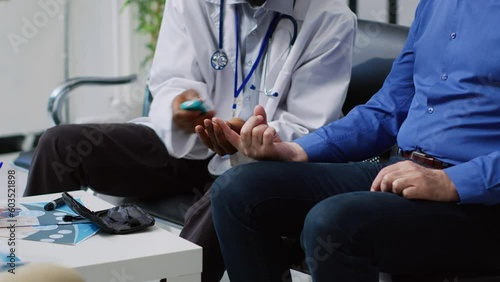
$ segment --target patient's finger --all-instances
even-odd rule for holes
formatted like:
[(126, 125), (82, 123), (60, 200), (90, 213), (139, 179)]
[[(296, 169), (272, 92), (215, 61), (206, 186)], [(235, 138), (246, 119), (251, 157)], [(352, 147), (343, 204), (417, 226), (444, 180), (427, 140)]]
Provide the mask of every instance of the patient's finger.
[(262, 142), (264, 146), (271, 145), (273, 144), (276, 139), (277, 133), (275, 128), (268, 126), (263, 134), (263, 138)]
[(263, 135), (268, 126), (267, 124), (260, 124), (258, 125), (252, 129), (252, 146), (255, 147), (261, 147), (263, 143)]
[(260, 116), (253, 116), (248, 119), (242, 127), (240, 133), (241, 139), (241, 143), (243, 147), (248, 148), (252, 146), (252, 134), (253, 128), (259, 125), (264, 121), (263, 117), (259, 115)]
[(262, 116), (263, 118), (263, 122), (267, 124), (267, 113), (265, 111), (264, 107), (260, 105), (256, 105), (254, 109), (254, 116)]

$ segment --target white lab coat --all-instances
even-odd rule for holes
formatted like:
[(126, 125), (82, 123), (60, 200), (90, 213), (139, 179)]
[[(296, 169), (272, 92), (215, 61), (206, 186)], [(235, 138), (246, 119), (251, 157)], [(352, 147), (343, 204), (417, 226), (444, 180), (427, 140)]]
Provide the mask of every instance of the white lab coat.
[[(273, 85), (273, 90), (279, 93), (277, 99), (260, 94), (259, 104), (264, 106), (268, 116), (269, 124), (275, 128), (282, 139), (288, 141), (310, 133), (325, 124), (339, 118), (349, 82), (351, 71), (351, 60), (356, 28), (356, 17), (342, 1), (332, 0), (297, 0), (293, 9), (291, 0), (267, 0), (278, 1), (289, 6), (293, 17), (297, 20), (299, 28), (297, 40), (288, 54), (289, 45), (293, 27), (289, 20), (281, 20), (273, 36), (267, 83)], [(171, 105), (174, 97), (188, 89), (195, 89), (210, 108), (216, 109), (216, 116), (226, 120), (232, 117), (232, 112), (236, 51), (234, 5), (226, 5), (224, 23), (224, 48), (231, 63), (221, 71), (214, 70), (210, 63), (211, 56), (218, 49), (220, 0), (168, 0), (167, 2), (156, 52), (150, 75), (149, 87), (154, 97), (149, 116), (132, 121), (147, 125), (154, 129), (166, 146), (169, 153), (176, 158), (203, 159), (210, 157), (213, 153), (202, 144), (195, 134), (188, 134), (178, 129), (172, 121)], [(282, 56), (274, 54), (286, 54)]]

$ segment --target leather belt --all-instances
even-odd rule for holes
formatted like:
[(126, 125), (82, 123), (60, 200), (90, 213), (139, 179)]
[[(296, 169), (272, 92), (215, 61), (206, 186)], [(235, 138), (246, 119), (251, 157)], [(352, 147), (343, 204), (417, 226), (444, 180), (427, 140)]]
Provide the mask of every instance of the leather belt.
[(441, 169), (445, 168), (453, 166), (451, 165), (453, 164), (446, 163), (439, 160), (422, 152), (416, 151), (401, 151), (400, 149), (400, 155), (404, 158), (414, 160), (414, 161), (425, 165), (436, 169)]

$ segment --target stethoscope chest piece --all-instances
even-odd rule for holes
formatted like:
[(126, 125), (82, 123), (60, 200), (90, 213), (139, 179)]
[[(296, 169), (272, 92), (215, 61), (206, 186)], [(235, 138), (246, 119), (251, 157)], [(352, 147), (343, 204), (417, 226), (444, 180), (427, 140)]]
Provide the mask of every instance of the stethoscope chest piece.
[(222, 50), (218, 50), (212, 55), (211, 59), (211, 63), (212, 67), (216, 70), (220, 70), (224, 69), (227, 65), (229, 60), (227, 54)]

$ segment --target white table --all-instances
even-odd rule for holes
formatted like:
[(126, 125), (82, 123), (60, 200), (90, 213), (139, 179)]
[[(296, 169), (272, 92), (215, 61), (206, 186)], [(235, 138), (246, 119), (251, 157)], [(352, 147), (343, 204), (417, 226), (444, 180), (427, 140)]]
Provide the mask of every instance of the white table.
[[(202, 262), (202, 248), (158, 227), (154, 226), (141, 232), (124, 235), (110, 235), (100, 232), (88, 239), (74, 246), (22, 240), (17, 240), (17, 254), (23, 261), (36, 262), (50, 262), (59, 264), (75, 269), (81, 273), (88, 282), (124, 282), (156, 280), (163, 278), (168, 278), (168, 282), (193, 282), (201, 280)], [(75, 198), (80, 197), (87, 207), (92, 210), (100, 210), (112, 207), (110, 204), (83, 191), (70, 192)], [(17, 199), (19, 203), (49, 201), (59, 197), (60, 193), (55, 194)]]

